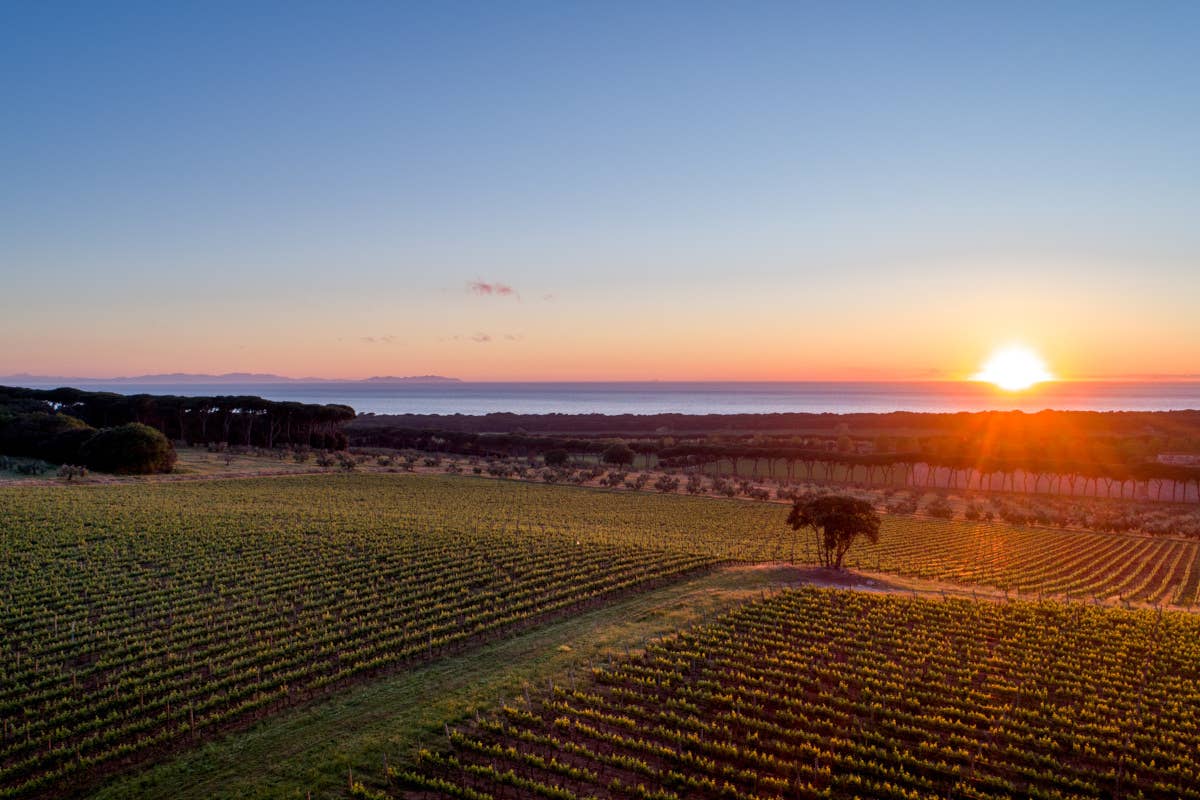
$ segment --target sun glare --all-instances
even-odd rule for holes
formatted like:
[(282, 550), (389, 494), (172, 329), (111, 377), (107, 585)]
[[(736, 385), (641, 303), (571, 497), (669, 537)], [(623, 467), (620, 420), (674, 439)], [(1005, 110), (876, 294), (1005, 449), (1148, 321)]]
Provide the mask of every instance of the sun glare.
[(1022, 347), (1008, 347), (994, 352), (984, 366), (972, 379), (978, 381), (989, 382), (1007, 391), (1017, 391), (1026, 389), (1038, 383), (1053, 380), (1053, 376), (1041, 358), (1030, 349)]

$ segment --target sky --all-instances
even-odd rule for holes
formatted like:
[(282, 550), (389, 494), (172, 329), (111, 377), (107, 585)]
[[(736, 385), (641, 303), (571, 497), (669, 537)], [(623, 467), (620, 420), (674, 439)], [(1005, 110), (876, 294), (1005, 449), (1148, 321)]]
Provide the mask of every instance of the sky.
[(975, 372), (996, 347), (1020, 343), (1037, 351), (1060, 378), (1197, 375), (1200, 366), (1200, 5), (1194, 2), (810, 3), (4, 2), (0, 6), (0, 372), (108, 377), (167, 372), (258, 372), (339, 378), (433, 373), (475, 380), (794, 380), (963, 378)]

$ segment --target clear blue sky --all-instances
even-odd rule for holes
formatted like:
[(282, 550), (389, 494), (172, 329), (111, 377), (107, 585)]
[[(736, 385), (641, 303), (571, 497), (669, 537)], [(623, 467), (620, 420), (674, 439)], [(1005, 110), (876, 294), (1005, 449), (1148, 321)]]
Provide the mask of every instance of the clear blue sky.
[[(796, 378), (949, 375), (972, 368), (994, 345), (1020, 340), (1040, 350), (1060, 372), (1081, 375), (1200, 371), (1200, 3), (200, 3), (2, 3), (0, 10), (0, 372), (91, 374), (248, 370), (335, 375), (439, 372), (478, 378)], [(472, 290), (471, 281), (511, 286), (514, 294)]]

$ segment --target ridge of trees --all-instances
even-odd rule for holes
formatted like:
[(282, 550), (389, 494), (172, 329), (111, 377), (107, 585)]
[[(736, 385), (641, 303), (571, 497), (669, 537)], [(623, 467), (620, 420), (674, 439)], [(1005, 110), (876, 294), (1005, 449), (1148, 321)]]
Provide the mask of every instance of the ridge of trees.
[(1075, 435), (1140, 436), (1151, 434), (1168, 438), (1185, 438), (1200, 443), (1200, 410), (1160, 411), (1063, 411), (1050, 409), (1037, 412), (1001, 411), (938, 413), (900, 411), (887, 413), (830, 413), (684, 414), (523, 414), (500, 412), (478, 415), (399, 414), (393, 415), (362, 414), (351, 427), (361, 430), (380, 428), (427, 429), (466, 433), (534, 433), (564, 435), (584, 434), (618, 436), (661, 434), (680, 436), (691, 434), (834, 434), (846, 427), (861, 435), (893, 434), (898, 436), (949, 435), (966, 438), (992, 434), (1015, 439), (1052, 438), (1066, 432)]
[[(793, 480), (804, 476), (811, 480), (817, 465), (866, 467), (869, 483), (893, 484), (900, 469), (907, 482), (915, 482), (915, 469), (924, 464), (924, 476), (932, 487), (937, 470), (947, 471), (950, 482), (957, 486), (964, 474), (978, 473), (988, 489), (1016, 489), (1016, 474), (1033, 479), (1036, 492), (1042, 486), (1063, 488), (1081, 481), (1085, 490), (1089, 481), (1095, 494), (1101, 482), (1172, 482), (1186, 488), (1194, 484), (1200, 493), (1200, 468), (1140, 459), (1116, 447), (1098, 446), (1078, 449), (1076, 457), (1048, 455), (1043, 447), (1014, 448), (1011, 455), (949, 448), (861, 453), (775, 442), (700, 440), (676, 444), (670, 436), (629, 440), (623, 444), (635, 453), (656, 458), (660, 467), (695, 471), (724, 461), (765, 463), (770, 476)], [(349, 431), (353, 446), (407, 449), (486, 456), (535, 456), (562, 450), (571, 455), (601, 457), (613, 444), (613, 438), (536, 435), (528, 433), (481, 434), (456, 431), (386, 427), (353, 427)]]
[(72, 388), (38, 389), (0, 386), (0, 409), (8, 409), (9, 415), (47, 414), (72, 417), (94, 428), (106, 428), (135, 423), (155, 428), (171, 440), (195, 444), (222, 443), (262, 447), (301, 446), (338, 450), (346, 448), (347, 440), (343, 428), (356, 414), (350, 406), (336, 404), (321, 405), (287, 401), (273, 401), (254, 396), (187, 396), (142, 394), (126, 395), (110, 392), (92, 392)]

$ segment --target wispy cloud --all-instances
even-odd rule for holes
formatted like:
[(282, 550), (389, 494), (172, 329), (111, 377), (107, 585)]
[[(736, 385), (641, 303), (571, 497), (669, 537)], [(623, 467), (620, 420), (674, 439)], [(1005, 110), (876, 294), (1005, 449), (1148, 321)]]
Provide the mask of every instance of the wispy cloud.
[(523, 335), (519, 334), (509, 333), (493, 335), (494, 334), (483, 332), (477, 332), (470, 335), (458, 335), (438, 337), (437, 341), (441, 342), (450, 341), (459, 342), (490, 343), (498, 341), (515, 342), (523, 341)]
[(490, 282), (478, 280), (468, 282), (467, 286), (467, 290), (472, 293), (481, 296), (507, 296), (520, 297), (514, 288), (506, 284), (497, 282)]
[(390, 344), (395, 342), (396, 338), (395, 335), (390, 335), (376, 336), (365, 336), (359, 337), (362, 342), (374, 344), (376, 343), (385, 344)]

